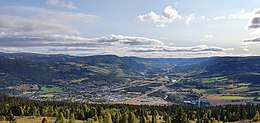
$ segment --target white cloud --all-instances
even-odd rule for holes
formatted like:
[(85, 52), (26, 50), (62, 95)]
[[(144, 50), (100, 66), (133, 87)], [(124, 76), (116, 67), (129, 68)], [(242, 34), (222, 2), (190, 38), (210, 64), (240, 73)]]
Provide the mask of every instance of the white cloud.
[(249, 52), (250, 51), (248, 45), (244, 45), (246, 46), (242, 46), (242, 48), (245, 52)]
[[(112, 54), (123, 56), (155, 57), (193, 57), (202, 56), (225, 55), (231, 49), (204, 45), (185, 47), (167, 46), (162, 41), (154, 39), (142, 37), (134, 36), (116, 35), (112, 34), (107, 36), (94, 38), (88, 38), (82, 37), (81, 32), (77, 27), (89, 23), (97, 22), (98, 17), (94, 15), (87, 15), (83, 13), (55, 11), (32, 7), (18, 7), (11, 6), (7, 7), (0, 7), (0, 51), (11, 52), (23, 52), (46, 53), (50, 53), (54, 54), (59, 53), (74, 55), (89, 55)], [(157, 15), (156, 13), (152, 12), (139, 18), (146, 22), (151, 22), (162, 26), (168, 23), (170, 23), (177, 19), (181, 19), (181, 17), (176, 10), (168, 6), (165, 9), (162, 15)]]
[(48, 0), (46, 1), (48, 5), (49, 3), (49, 5), (63, 8), (72, 9), (76, 9), (77, 7), (73, 4), (75, 3), (60, 0)]
[[(12, 6), (5, 7), (1, 7), (0, 10), (0, 36), (2, 39), (5, 38), (5, 40), (13, 40), (11, 41), (18, 40), (50, 40), (57, 35), (80, 35), (81, 33), (77, 27), (85, 24), (92, 23), (98, 21), (98, 17), (94, 15), (87, 15), (83, 13), (71, 12), (63, 12), (43, 9), (41, 8), (30, 7)], [(28, 16), (23, 16), (26, 14)]]
[(213, 36), (215, 35), (210, 34), (206, 34), (206, 36), (205, 34), (201, 40), (203, 41), (207, 41), (215, 37)]
[(26, 52), (45, 53), (58, 54), (63, 53), (61, 54), (80, 55), (89, 55), (112, 54), (122, 56), (128, 56), (151, 57), (194, 57), (203, 56), (226, 55), (226, 51), (227, 52), (234, 49), (211, 46), (203, 45), (188, 47), (184, 47), (168, 46), (164, 44), (159, 40), (142, 37), (131, 36), (117, 35), (112, 34), (104, 37), (94, 38), (86, 38), (78, 36), (60, 35), (54, 35), (51, 37), (8, 37), (0, 37), (0, 51), (13, 52), (19, 52), (21, 51)]
[(217, 17), (214, 17), (213, 20), (223, 20), (228, 18), (226, 17), (221, 16)]
[(250, 32), (250, 34), (254, 36), (254, 37), (249, 38), (244, 40), (244, 42), (249, 42), (247, 43), (252, 42), (256, 43), (254, 42), (260, 42), (260, 36), (259, 38), (260, 30), (260, 9), (254, 9), (253, 13), (254, 14), (250, 16), (250, 20), (248, 25), (247, 28)]
[(44, 21), (60, 23), (65, 24), (63, 23), (70, 24), (82, 24), (91, 23), (95, 22), (99, 20), (99, 17), (95, 15), (91, 15), (77, 12), (66, 12), (51, 10), (40, 8), (32, 7), (14, 6), (8, 6), (4, 7), (1, 7), (0, 9), (0, 13), (3, 15), (15, 15), (20, 17), (24, 17), (23, 15), (26, 13), (28, 15), (28, 19)]
[(22, 35), (31, 35), (35, 36), (39, 35), (43, 35), (62, 34), (80, 34), (80, 32), (76, 29), (72, 27), (65, 24), (57, 23), (52, 23), (44, 21), (36, 20), (28, 18), (19, 17), (3, 15), (4, 16), (0, 16), (0, 32), (7, 34), (11, 37), (13, 36)]
[(149, 48), (140, 48), (132, 51), (135, 52), (195, 52), (193, 53), (198, 52), (224, 52), (230, 50), (234, 50), (231, 48), (224, 48), (212, 46), (202, 45), (197, 45), (199, 46), (187, 47), (176, 47), (164, 46), (160, 46)]
[(250, 11), (251, 12), (246, 12), (245, 9), (241, 9), (240, 11), (234, 14), (230, 14), (229, 17), (231, 19), (249, 19), (253, 17), (251, 16), (254, 16), (256, 10)]
[(188, 25), (194, 21), (195, 19), (195, 14), (191, 13), (193, 14), (189, 14), (186, 19), (186, 24)]
[(240, 20), (248, 20), (252, 18), (256, 14), (259, 9), (254, 9), (251, 11), (247, 11), (244, 9), (239, 10), (238, 12), (231, 14), (227, 16), (219, 16), (211, 18), (208, 19), (213, 20), (223, 20), (227, 19)]
[(171, 6), (168, 6), (164, 9), (163, 14), (163, 15), (156, 14), (156, 13), (152, 11), (149, 13), (142, 15), (136, 16), (137, 20), (144, 22), (150, 22), (154, 23), (159, 26), (165, 26), (165, 24), (170, 23), (172, 23), (174, 20), (181, 19), (181, 16), (179, 15), (177, 10), (172, 8)]

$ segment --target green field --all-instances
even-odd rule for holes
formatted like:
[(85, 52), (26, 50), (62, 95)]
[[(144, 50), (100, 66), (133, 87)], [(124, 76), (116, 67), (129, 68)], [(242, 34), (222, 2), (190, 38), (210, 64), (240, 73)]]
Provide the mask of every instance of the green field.
[(219, 82), (217, 83), (225, 82), (229, 81), (228, 77), (224, 76), (219, 76), (221, 77), (206, 78), (201, 79), (202, 83), (210, 83)]
[(255, 97), (250, 97), (236, 96), (221, 96), (220, 99), (229, 100), (253, 100), (254, 98)]
[(51, 94), (46, 94), (42, 95), (39, 95), (39, 97), (53, 97), (55, 95)]
[(35, 91), (26, 91), (22, 93), (25, 95), (30, 94), (35, 94), (37, 92)]
[(105, 74), (106, 75), (110, 74), (110, 71), (106, 69), (100, 67), (94, 66), (86, 66), (84, 67), (91, 71), (96, 73)]
[(240, 87), (238, 88), (237, 88), (226, 90), (226, 92), (235, 93), (239, 93), (249, 91), (249, 88), (247, 87)]
[(59, 87), (49, 87), (43, 86), (41, 89), (43, 92), (48, 93), (52, 92), (53, 93), (61, 93), (64, 91)]
[(193, 92), (199, 93), (210, 94), (215, 93), (219, 90), (216, 88), (217, 89), (214, 88), (212, 89), (192, 89)]

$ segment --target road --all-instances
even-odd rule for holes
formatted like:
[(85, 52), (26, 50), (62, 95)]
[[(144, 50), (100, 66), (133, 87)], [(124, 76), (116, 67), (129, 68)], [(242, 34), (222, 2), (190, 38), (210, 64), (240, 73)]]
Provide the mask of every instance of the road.
[(128, 100), (127, 102), (135, 102), (141, 99), (143, 99), (148, 96), (148, 95), (158, 91), (161, 90), (166, 89), (167, 86), (170, 86), (177, 83), (184, 78), (181, 78), (179, 79), (174, 82), (167, 83), (155, 88), (156, 89), (154, 89), (150, 91), (148, 91), (141, 95), (134, 98)]

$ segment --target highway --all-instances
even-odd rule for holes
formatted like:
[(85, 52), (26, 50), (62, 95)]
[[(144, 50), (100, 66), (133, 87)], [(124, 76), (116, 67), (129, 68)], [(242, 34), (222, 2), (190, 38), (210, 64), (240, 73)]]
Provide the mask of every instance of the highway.
[(168, 82), (164, 84), (160, 85), (162, 86), (157, 87), (154, 89), (150, 91), (145, 92), (145, 93), (134, 98), (130, 99), (127, 101), (125, 102), (136, 102), (140, 99), (143, 99), (148, 96), (148, 95), (161, 90), (166, 89), (167, 86), (170, 86), (179, 82), (184, 78), (181, 78), (179, 79), (174, 82)]

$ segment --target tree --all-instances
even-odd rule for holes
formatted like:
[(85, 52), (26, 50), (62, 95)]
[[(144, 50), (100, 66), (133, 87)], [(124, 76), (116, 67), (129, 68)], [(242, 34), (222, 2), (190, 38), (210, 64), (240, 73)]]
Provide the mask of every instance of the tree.
[(253, 119), (253, 121), (257, 122), (260, 121), (260, 118), (259, 111), (257, 111)]
[(11, 111), (10, 111), (8, 115), (7, 120), (11, 123), (16, 123), (16, 118), (15, 120), (14, 116)]
[(62, 112), (60, 112), (56, 120), (55, 119), (55, 123), (65, 123), (66, 121)]
[(104, 115), (104, 123), (113, 123), (112, 120), (110, 112), (106, 111)]
[(42, 123), (49, 123), (47, 119), (44, 117), (41, 122)]
[(157, 123), (158, 122), (156, 116), (157, 118), (158, 113), (157, 109), (156, 111), (155, 109), (152, 114), (152, 123)]
[(156, 119), (156, 115), (152, 115), (152, 123), (157, 123)]
[(99, 123), (99, 119), (96, 113), (94, 117), (93, 118), (93, 119), (95, 123)]
[(177, 114), (175, 118), (174, 119), (174, 123), (176, 122), (177, 123), (188, 123), (189, 121), (187, 115), (183, 110), (182, 108), (179, 108), (177, 112)]
[(73, 112), (69, 117), (69, 123), (75, 123), (75, 117)]
[(130, 112), (129, 119), (129, 123), (137, 123), (136, 117), (134, 113), (132, 112)]
[(205, 113), (202, 118), (201, 121), (203, 123), (210, 123), (210, 120), (207, 113)]
[(228, 121), (226, 116), (224, 116), (223, 123), (227, 123)]
[(171, 123), (171, 117), (169, 116), (164, 116), (165, 123)]
[(126, 111), (124, 111), (122, 116), (121, 123), (128, 123), (128, 115)]
[(240, 117), (242, 120), (246, 120), (247, 118), (247, 114), (246, 110), (243, 110)]
[(113, 118), (113, 122), (118, 123), (120, 123), (121, 116), (120, 112), (116, 112), (116, 113)]

